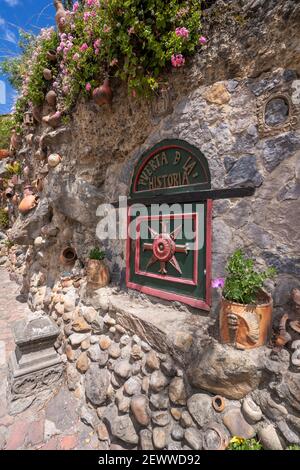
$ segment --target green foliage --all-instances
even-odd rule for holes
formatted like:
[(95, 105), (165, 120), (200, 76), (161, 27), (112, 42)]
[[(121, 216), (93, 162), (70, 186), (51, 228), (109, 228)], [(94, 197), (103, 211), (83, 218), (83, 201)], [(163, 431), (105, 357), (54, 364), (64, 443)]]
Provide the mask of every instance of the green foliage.
[(2, 208), (0, 208), (0, 229), (7, 229), (9, 226), (9, 217), (7, 212)]
[(231, 440), (227, 448), (227, 450), (263, 450), (263, 448), (260, 442), (253, 438), (251, 439), (246, 439), (234, 436)]
[[(100, 2), (100, 6), (81, 6), (67, 26), (66, 33), (72, 36), (72, 48), (65, 53), (65, 47), (63, 53), (65, 67), (68, 73), (65, 82), (70, 87), (66, 104), (70, 105), (80, 91), (87, 95), (86, 86), (88, 82), (94, 89), (104, 77), (108, 75), (120, 78), (128, 83), (129, 91), (142, 95), (148, 95), (158, 88), (160, 79), (166, 68), (170, 66), (172, 54), (193, 55), (199, 42), (201, 11), (201, 2), (197, 0), (172, 0), (168, 2), (160, 0), (109, 0), (105, 2)], [(188, 37), (181, 37), (175, 34), (176, 27), (185, 27), (189, 32)], [(80, 48), (84, 43), (88, 46), (84, 52)], [(97, 40), (100, 47), (93, 46)], [(94, 12), (96, 16), (86, 16)]]
[(105, 257), (105, 253), (103, 251), (98, 248), (93, 248), (90, 252), (89, 257), (90, 259), (97, 260), (103, 260)]
[(21, 165), (18, 161), (11, 164), (7, 164), (6, 167), (7, 173), (8, 171), (9, 176), (18, 175), (20, 176), (21, 174)]
[(228, 262), (226, 267), (227, 275), (223, 292), (224, 297), (228, 300), (244, 304), (251, 304), (256, 302), (258, 292), (263, 286), (264, 281), (269, 278), (273, 278), (275, 276), (276, 272), (274, 268), (269, 268), (263, 272), (256, 271), (254, 265), (254, 260), (245, 256), (241, 250), (238, 250), (233, 253)]
[(293, 445), (291, 445), (286, 448), (286, 450), (290, 450), (295, 451), (300, 450), (300, 446), (295, 444)]
[(13, 117), (12, 115), (4, 115), (0, 116), (0, 148), (3, 149), (8, 149), (9, 147), (10, 141), (10, 137), (13, 126), (14, 126)]

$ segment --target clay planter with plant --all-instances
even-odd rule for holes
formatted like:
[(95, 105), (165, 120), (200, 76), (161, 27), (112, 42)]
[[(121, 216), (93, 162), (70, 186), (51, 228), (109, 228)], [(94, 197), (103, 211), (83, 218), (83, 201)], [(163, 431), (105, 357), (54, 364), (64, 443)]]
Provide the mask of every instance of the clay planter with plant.
[(105, 253), (97, 248), (93, 248), (90, 252), (86, 270), (87, 274), (87, 283), (89, 287), (96, 289), (107, 286), (110, 281), (110, 275), (109, 270), (107, 266), (104, 261), (105, 257)]
[(227, 275), (226, 280), (222, 279), (217, 279), (213, 281), (213, 287), (219, 287), (223, 288), (220, 314), (219, 318), (220, 334), (222, 343), (231, 344), (239, 349), (252, 349), (266, 344), (271, 335), (273, 301), (271, 296), (263, 289), (263, 285), (266, 280), (274, 277), (276, 272), (274, 268), (269, 268), (262, 272), (255, 269), (254, 260), (245, 256), (241, 250), (237, 250), (230, 258), (226, 267)]

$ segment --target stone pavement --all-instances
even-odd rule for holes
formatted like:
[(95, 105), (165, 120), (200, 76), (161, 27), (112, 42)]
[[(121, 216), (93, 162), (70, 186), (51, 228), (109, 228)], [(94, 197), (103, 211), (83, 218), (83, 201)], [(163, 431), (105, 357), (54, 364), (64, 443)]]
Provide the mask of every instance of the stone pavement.
[(26, 400), (18, 407), (11, 408), (7, 400), (7, 370), (8, 358), (14, 347), (12, 327), (15, 321), (24, 318), (29, 311), (26, 304), (18, 301), (18, 286), (10, 281), (8, 273), (4, 268), (0, 268), (0, 449), (12, 450), (19, 449), (61, 450), (80, 449), (98, 449), (100, 444), (94, 430), (83, 423), (80, 419), (81, 401), (68, 391), (64, 385), (54, 393), (45, 393), (41, 396)]

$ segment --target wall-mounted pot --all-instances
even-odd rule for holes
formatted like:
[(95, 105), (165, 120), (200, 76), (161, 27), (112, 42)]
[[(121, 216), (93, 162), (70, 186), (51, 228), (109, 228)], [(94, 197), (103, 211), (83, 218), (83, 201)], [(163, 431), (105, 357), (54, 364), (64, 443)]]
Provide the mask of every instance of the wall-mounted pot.
[(57, 96), (55, 92), (56, 91), (51, 90), (46, 94), (46, 98), (45, 96), (47, 102), (50, 106), (54, 107), (56, 106)]
[(57, 55), (55, 51), (51, 50), (52, 51), (48, 51), (46, 55), (48, 60), (51, 62), (55, 63), (57, 60)]
[(29, 195), (25, 197), (24, 197), (19, 205), (19, 210), (22, 214), (26, 214), (27, 213), (36, 207), (38, 203), (38, 196), (34, 195)]
[(10, 151), (6, 149), (0, 149), (0, 160), (7, 158), (10, 156)]
[(103, 260), (99, 260), (89, 259), (88, 262), (86, 271), (87, 275), (87, 282), (88, 286), (96, 289), (102, 287), (104, 287), (108, 285), (110, 281), (110, 274), (109, 269)]
[(14, 194), (14, 191), (12, 187), (8, 187), (5, 192), (6, 198), (8, 199), (12, 199)]
[(68, 246), (63, 249), (60, 255), (60, 259), (59, 257), (60, 263), (64, 266), (72, 266), (75, 262), (77, 258), (77, 255), (75, 249), (70, 246)]
[(97, 88), (93, 91), (93, 98), (96, 103), (100, 106), (107, 104), (111, 106), (112, 102), (112, 98), (113, 96), (111, 88), (109, 83), (109, 79), (105, 79), (103, 85)]
[(48, 164), (49, 166), (54, 168), (55, 167), (60, 163), (62, 159), (60, 155), (56, 153), (55, 153), (48, 155)]
[(44, 79), (48, 81), (52, 80), (53, 76), (51, 70), (47, 68), (44, 68), (43, 73), (43, 77), (46, 78)]

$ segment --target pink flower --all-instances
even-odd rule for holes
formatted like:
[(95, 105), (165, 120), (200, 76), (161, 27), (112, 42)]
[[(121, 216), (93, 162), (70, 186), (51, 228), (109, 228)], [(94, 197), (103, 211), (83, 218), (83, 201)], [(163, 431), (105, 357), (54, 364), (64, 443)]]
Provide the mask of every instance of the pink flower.
[(88, 49), (88, 45), (86, 43), (82, 44), (82, 46), (80, 47), (80, 51), (83, 52), (87, 50)]
[(85, 12), (83, 16), (84, 21), (86, 22), (89, 18), (91, 15), (91, 13), (89, 12)]
[(98, 55), (100, 51), (99, 50), (97, 47), (95, 50), (95, 55)]
[(185, 59), (183, 55), (181, 54), (173, 54), (171, 60), (172, 66), (176, 68), (182, 67), (185, 63)]
[(91, 87), (92, 88), (90, 83), (87, 83), (85, 87), (86, 91), (89, 91), (87, 92), (91, 91)]
[(99, 49), (99, 48), (101, 44), (101, 39), (97, 39), (95, 40), (93, 45), (95, 49)]
[(73, 6), (73, 12), (76, 12), (79, 8), (79, 3), (77, 2), (75, 2)]
[(110, 62), (110, 66), (112, 67), (118, 64), (118, 60), (119, 59), (115, 58), (111, 60), (113, 61)]
[(224, 284), (225, 284), (224, 278), (217, 278), (212, 280), (212, 288), (224, 288)]
[(52, 86), (53, 86), (54, 89), (58, 88), (58, 82), (54, 81)]
[(103, 30), (104, 33), (109, 33), (111, 29), (111, 27), (106, 25), (104, 25)]
[(183, 27), (178, 27), (177, 29), (176, 27), (175, 34), (179, 37), (188, 38), (189, 36), (189, 30), (187, 28)]
[(205, 45), (207, 42), (207, 38), (203, 36), (202, 35), (199, 39), (199, 43), (202, 45)]
[(73, 60), (75, 61), (79, 60), (80, 56), (78, 53), (75, 53), (73, 56)]

